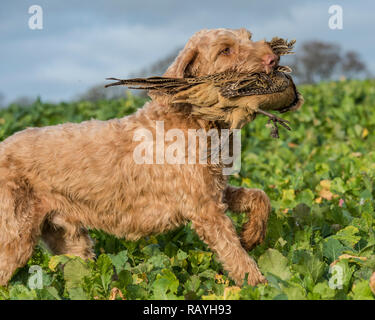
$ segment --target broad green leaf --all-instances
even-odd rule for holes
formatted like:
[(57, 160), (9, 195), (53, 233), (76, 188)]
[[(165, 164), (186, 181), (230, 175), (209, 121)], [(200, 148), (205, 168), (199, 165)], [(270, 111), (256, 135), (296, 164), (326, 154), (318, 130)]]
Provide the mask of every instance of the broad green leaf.
[(317, 256), (306, 250), (297, 250), (293, 255), (293, 269), (305, 276), (310, 276), (313, 282), (315, 284), (324, 273), (325, 265), (323, 261)]
[(179, 282), (175, 275), (171, 271), (167, 269), (163, 269), (161, 274), (157, 276), (157, 278), (154, 282), (152, 286), (153, 294), (153, 298), (159, 300), (176, 299), (177, 297), (176, 295), (179, 284)]
[(37, 299), (37, 294), (35, 290), (31, 290), (27, 287), (23, 285), (19, 284), (16, 284), (9, 289), (9, 296), (10, 300), (33, 300)]
[(148, 261), (153, 267), (154, 268), (160, 268), (160, 269), (168, 267), (170, 264), (170, 258), (166, 255), (162, 253), (160, 253), (156, 255), (151, 257)]
[(185, 290), (188, 292), (190, 291), (197, 292), (200, 286), (201, 282), (200, 277), (196, 275), (192, 275), (186, 282), (184, 286), (185, 286)]
[(124, 270), (126, 263), (128, 260), (127, 250), (124, 250), (115, 255), (114, 254), (110, 254), (108, 255), (116, 269), (116, 272), (119, 273), (123, 270)]
[(292, 286), (286, 287), (283, 288), (283, 292), (285, 293), (288, 298), (288, 300), (306, 300), (306, 292), (303, 287), (300, 286), (296, 284), (293, 284)]
[(104, 291), (108, 293), (109, 289), (113, 274), (113, 267), (112, 262), (109, 256), (105, 254), (101, 254), (96, 262), (97, 268), (100, 274), (100, 283)]
[(332, 181), (331, 188), (331, 189), (334, 193), (338, 193), (343, 194), (346, 192), (346, 187), (345, 183), (341, 178), (337, 177)]
[(353, 299), (354, 300), (375, 300), (375, 296), (373, 294), (369, 285), (369, 281), (363, 280), (356, 282), (353, 286), (350, 295)]
[(180, 260), (184, 260), (188, 257), (187, 253), (180, 249), (179, 249), (177, 253), (177, 259)]
[(88, 298), (86, 294), (83, 289), (84, 288), (78, 287), (72, 287), (68, 289), (68, 293), (71, 300), (87, 300)]
[(208, 252), (200, 250), (190, 250), (189, 253), (189, 257), (188, 257), (192, 267), (192, 270), (194, 274), (202, 272), (208, 268), (211, 262), (212, 256), (212, 252)]
[(259, 258), (258, 263), (260, 268), (264, 274), (270, 273), (277, 276), (283, 280), (287, 280), (291, 278), (291, 273), (289, 269), (288, 262), (287, 258), (283, 256), (280, 252), (274, 249), (269, 249)]
[(332, 236), (332, 238), (339, 240), (344, 243), (344, 244), (353, 248), (358, 242), (361, 238), (361, 237), (357, 235), (359, 232), (358, 228), (357, 228), (353, 226), (347, 226), (347, 227), (337, 232), (336, 235)]
[(297, 195), (296, 201), (302, 203), (306, 204), (307, 206), (311, 206), (315, 197), (313, 193), (310, 189), (305, 189)]
[(68, 290), (72, 288), (80, 287), (82, 284), (83, 278), (89, 275), (90, 273), (89, 269), (86, 263), (81, 259), (77, 257), (71, 260), (70, 260), (65, 264), (63, 274), (64, 274), (64, 278), (67, 290)]
[(332, 262), (338, 258), (343, 252), (343, 251), (348, 248), (344, 246), (340, 241), (335, 238), (332, 237), (326, 238), (323, 244), (323, 254), (327, 259), (328, 257), (329, 262)]
[(61, 298), (58, 293), (57, 289), (53, 287), (46, 287), (40, 290), (37, 290), (38, 298), (38, 299), (45, 300), (61, 300)]
[(336, 293), (334, 289), (330, 288), (327, 282), (320, 282), (316, 284), (313, 289), (313, 293), (314, 293), (318, 294), (320, 299), (324, 299), (325, 300), (329, 299), (333, 299)]

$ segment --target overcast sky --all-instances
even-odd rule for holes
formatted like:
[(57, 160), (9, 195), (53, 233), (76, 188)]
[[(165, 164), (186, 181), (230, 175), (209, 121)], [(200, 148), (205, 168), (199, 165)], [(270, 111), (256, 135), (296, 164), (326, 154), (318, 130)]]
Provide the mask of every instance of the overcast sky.
[[(68, 100), (110, 76), (123, 77), (135, 72), (165, 56), (175, 49), (182, 46), (193, 33), (201, 29), (222, 27), (233, 28), (245, 27), (252, 31), (254, 39), (269, 39), (275, 35), (297, 40), (297, 44), (311, 39), (335, 42), (347, 50), (357, 50), (373, 74), (375, 70), (374, 52), (375, 48), (374, 34), (375, 28), (375, 4), (373, 0), (354, 1), (300, 0), (278, 1), (233, 0), (229, 1), (213, 0), (190, 0), (186, 1), (160, 0), (58, 0), (0, 0), (0, 91), (9, 102), (20, 96), (35, 97), (39, 95), (45, 101), (55, 101)], [(328, 8), (334, 4), (340, 4), (343, 9), (343, 30), (331, 30), (328, 26), (329, 13)], [(40, 5), (43, 10), (43, 30), (31, 30), (28, 25), (29, 16), (28, 10), (31, 5)]]

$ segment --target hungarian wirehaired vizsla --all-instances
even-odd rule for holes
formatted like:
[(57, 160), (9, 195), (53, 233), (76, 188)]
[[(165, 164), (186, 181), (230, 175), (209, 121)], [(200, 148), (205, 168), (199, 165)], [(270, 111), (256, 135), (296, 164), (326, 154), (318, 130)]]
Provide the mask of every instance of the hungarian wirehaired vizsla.
[[(262, 190), (234, 187), (227, 184), (227, 176), (222, 173), (223, 164), (199, 163), (174, 164), (157, 162), (140, 164), (134, 161), (134, 151), (139, 142), (134, 140), (134, 132), (139, 129), (146, 129), (155, 134), (155, 123), (162, 120), (165, 131), (176, 128), (186, 133), (191, 129), (207, 129), (213, 126), (209, 121), (189, 116), (184, 108), (175, 107), (171, 102), (171, 97), (156, 93), (150, 93), (152, 100), (134, 114), (123, 118), (106, 121), (91, 120), (76, 124), (71, 123), (39, 128), (29, 128), (17, 133), (0, 143), (0, 285), (6, 285), (17, 268), (25, 265), (39, 239), (43, 240), (54, 254), (72, 254), (86, 259), (94, 256), (88, 228), (99, 229), (116, 236), (134, 240), (147, 235), (164, 232), (191, 221), (194, 229), (201, 239), (214, 251), (231, 278), (240, 286), (248, 272), (248, 283), (254, 285), (266, 281), (247, 251), (264, 240), (270, 208), (269, 198)], [(252, 42), (249, 30), (214, 29), (197, 32), (188, 42), (164, 75), (170, 77), (200, 76), (230, 70), (261, 72), (273, 67), (274, 54), (265, 41)], [(234, 213), (248, 213), (249, 221), (244, 225), (241, 237), (236, 234), (232, 221), (225, 213), (228, 209)]]

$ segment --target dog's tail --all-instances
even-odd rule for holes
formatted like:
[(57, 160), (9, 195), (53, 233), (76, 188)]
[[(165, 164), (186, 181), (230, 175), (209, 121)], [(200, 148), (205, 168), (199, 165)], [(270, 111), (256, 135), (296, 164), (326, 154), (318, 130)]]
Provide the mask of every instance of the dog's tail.
[(105, 85), (106, 89), (108, 87), (122, 85), (126, 86), (130, 89), (156, 90), (164, 91), (164, 92), (173, 94), (182, 90), (184, 90), (194, 85), (186, 79), (182, 78), (177, 78), (155, 77), (150, 77), (148, 78), (121, 79), (115, 78), (108, 78), (105, 80), (110, 80), (117, 81), (112, 83)]

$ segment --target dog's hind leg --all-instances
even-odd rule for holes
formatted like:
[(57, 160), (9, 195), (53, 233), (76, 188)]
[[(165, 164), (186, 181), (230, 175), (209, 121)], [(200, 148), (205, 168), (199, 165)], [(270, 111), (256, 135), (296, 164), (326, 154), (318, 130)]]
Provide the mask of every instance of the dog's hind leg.
[(255, 246), (264, 240), (266, 233), (268, 220), (271, 209), (270, 201), (267, 195), (261, 189), (250, 189), (239, 187), (234, 187), (228, 185), (224, 192), (224, 202), (228, 204), (228, 209), (235, 213), (245, 213), (249, 216), (249, 220), (243, 227), (241, 237), (241, 243), (247, 250), (251, 250)]
[(81, 258), (86, 259), (93, 258), (95, 255), (92, 248), (93, 246), (93, 242), (88, 233), (88, 231), (79, 224), (75, 224), (70, 222), (63, 216), (58, 213), (53, 213), (44, 223), (42, 231), (42, 239), (53, 253), (57, 255), (64, 254), (69, 254), (81, 257)]
[(35, 196), (33, 189), (26, 180), (14, 181), (8, 181), (0, 180), (0, 285), (6, 285), (17, 268), (24, 266), (32, 254), (40, 235), (40, 231), (43, 219), (43, 213), (41, 209), (40, 202)]

